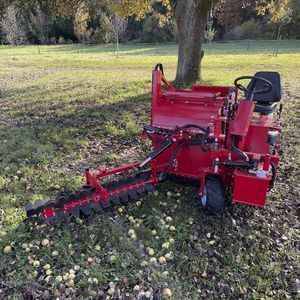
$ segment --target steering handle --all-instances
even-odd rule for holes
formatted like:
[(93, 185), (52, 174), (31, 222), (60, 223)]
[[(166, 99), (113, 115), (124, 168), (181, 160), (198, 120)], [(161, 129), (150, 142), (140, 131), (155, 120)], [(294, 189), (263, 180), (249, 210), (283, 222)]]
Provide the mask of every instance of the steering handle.
[[(245, 92), (245, 93), (249, 93), (251, 98), (251, 101), (254, 95), (255, 94), (263, 94), (267, 93), (271, 91), (273, 87), (272, 83), (264, 78), (257, 76), (243, 76), (236, 78), (234, 81), (234, 85), (239, 89)], [(244, 79), (252, 80), (254, 81), (252, 85), (252, 89), (250, 89), (237, 82), (241, 80), (246, 80)], [(265, 84), (264, 88), (257, 90), (255, 90), (256, 82), (259, 81), (260, 81), (264, 83)]]

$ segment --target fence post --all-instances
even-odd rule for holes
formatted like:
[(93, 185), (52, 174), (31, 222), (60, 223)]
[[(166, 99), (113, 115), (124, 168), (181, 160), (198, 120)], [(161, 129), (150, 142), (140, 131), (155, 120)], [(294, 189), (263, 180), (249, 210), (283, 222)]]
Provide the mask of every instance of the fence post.
[(38, 44), (38, 52), (40, 55), (40, 48)]
[(278, 39), (278, 36), (274, 42), (273, 47), (272, 56), (275, 56), (276, 47)]
[(249, 51), (250, 45), (250, 40), (248, 40), (247, 47), (247, 53)]

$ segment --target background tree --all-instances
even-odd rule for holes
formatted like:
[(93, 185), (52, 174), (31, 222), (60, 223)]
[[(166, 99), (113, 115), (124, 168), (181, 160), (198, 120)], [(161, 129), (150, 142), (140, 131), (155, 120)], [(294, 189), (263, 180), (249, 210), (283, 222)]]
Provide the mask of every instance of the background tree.
[[(212, 0), (161, 0), (156, 2), (161, 2), (173, 15), (177, 25), (178, 35), (178, 56), (177, 71), (175, 81), (179, 84), (189, 84), (200, 79), (200, 71), (201, 61), (203, 56), (202, 45), (206, 23), (208, 10), (211, 8)], [(113, 10), (118, 11), (120, 15), (134, 15), (138, 18), (142, 18), (148, 13), (153, 11), (152, 1), (135, 1), (119, 0), (117, 1), (108, 1), (109, 5)]]
[(169, 19), (163, 20), (161, 19), (161, 15), (156, 13), (153, 13), (145, 18), (142, 31), (142, 41), (147, 42), (154, 42), (158, 43), (159, 42), (174, 41), (175, 38), (174, 33), (174, 23), (173, 21)]
[[(277, 19), (284, 9), (289, 8), (293, 10), (291, 23), (280, 27), (282, 36), (300, 37), (299, 29), (300, 23), (300, 9), (299, 0), (214, 0), (145, 0), (141, 1), (135, 0), (130, 1), (126, 0), (46, 0), (1, 0), (0, 5), (0, 17), (9, 5), (15, 5), (21, 11), (35, 11), (38, 6), (42, 12), (46, 12), (46, 20), (49, 24), (47, 32), (34, 29), (30, 18), (26, 18), (26, 29), (29, 41), (34, 43), (46, 40), (57, 41), (61, 36), (66, 40), (88, 42), (90, 35), (94, 35), (93, 42), (111, 42), (111, 37), (108, 28), (104, 24), (99, 12), (115, 14), (121, 18), (128, 18), (129, 22), (125, 36), (132, 40), (153, 41), (152, 28), (157, 41), (165, 41), (177, 36), (178, 42), (178, 61), (176, 79), (177, 83), (189, 84), (200, 79), (201, 61), (203, 56), (202, 45), (206, 25), (207, 13), (213, 2), (214, 8), (214, 27), (217, 32), (215, 39), (232, 38), (236, 39), (265, 38), (274, 38), (278, 29)], [(175, 22), (177, 26), (171, 26)]]
[(292, 19), (292, 15), (293, 13), (292, 9), (288, 8), (286, 8), (281, 16), (278, 20), (277, 22), (279, 25), (277, 35), (276, 41), (277, 40), (281, 37), (280, 36), (282, 26), (286, 25), (290, 23)]
[(239, 1), (233, 0), (221, 0), (215, 3), (214, 12), (215, 18), (216, 16), (217, 21), (221, 26), (221, 30), (218, 30), (222, 36), (226, 39), (230, 37), (230, 31), (232, 31), (240, 25), (244, 23), (254, 19), (257, 15), (256, 8), (256, 1), (252, 0), (243, 0)]
[(115, 37), (116, 43), (117, 56), (119, 57), (119, 51), (120, 53), (119, 44), (120, 38), (121, 36), (125, 31), (127, 24), (127, 18), (119, 16), (116, 14), (113, 13), (107, 16), (106, 15), (106, 20)]
[(299, 39), (300, 37), (300, 29), (299, 31), (300, 25), (300, 4), (299, 0), (291, 0), (290, 3), (289, 8), (293, 11), (292, 16), (291, 22), (282, 28), (283, 33), (285, 33), (285, 36), (289, 38), (295, 38)]
[(18, 11), (16, 7), (12, 5), (12, 6), (7, 7), (7, 8), (1, 23), (2, 33), (3, 33), (5, 42), (9, 44), (15, 45), (19, 45), (23, 44), (27, 41), (26, 34), (24, 27), (18, 15)]
[(52, 19), (50, 24), (49, 33), (48, 35), (51, 40), (51, 43), (55, 43), (60, 37), (63, 37), (66, 41), (69, 40), (74, 42), (78, 40), (75, 34), (74, 29), (74, 25), (73, 18), (70, 16), (62, 15), (64, 16), (52, 16)]
[(93, 34), (91, 40), (92, 44), (103, 44), (112, 43), (115, 41), (114, 36), (110, 27), (106, 19), (106, 17), (105, 13), (101, 11), (95, 18), (92, 22), (93, 22)]
[(49, 25), (47, 14), (43, 11), (42, 11), (40, 7), (38, 7), (35, 18), (37, 31), (37, 37), (38, 41), (42, 44), (46, 44), (48, 36), (47, 36)]
[(89, 14), (88, 9), (85, 3), (81, 3), (77, 8), (74, 18), (74, 30), (75, 34), (78, 39), (79, 42), (84, 43), (89, 42), (92, 32), (88, 27)]
[(211, 55), (212, 49), (211, 44), (216, 34), (216, 30), (214, 28), (210, 27), (209, 29), (205, 31), (205, 37), (208, 41), (209, 43), (209, 51)]
[(293, 11), (290, 7), (293, 3), (289, 0), (284, 0), (278, 1), (280, 0), (274, 1), (276, 0), (268, 1), (264, 0), (265, 5), (259, 5), (257, 8), (258, 14), (263, 15), (267, 15), (268, 17), (269, 22), (273, 23), (278, 24), (278, 29), (276, 39), (277, 40), (280, 38), (281, 28), (285, 25), (290, 23), (292, 18)]
[(175, 81), (180, 84), (189, 84), (200, 79), (201, 63), (203, 57), (202, 46), (208, 11), (211, 7), (212, 1), (198, 0), (197, 1), (191, 0), (178, 0), (173, 2), (173, 11), (178, 30), (178, 54), (177, 71)]

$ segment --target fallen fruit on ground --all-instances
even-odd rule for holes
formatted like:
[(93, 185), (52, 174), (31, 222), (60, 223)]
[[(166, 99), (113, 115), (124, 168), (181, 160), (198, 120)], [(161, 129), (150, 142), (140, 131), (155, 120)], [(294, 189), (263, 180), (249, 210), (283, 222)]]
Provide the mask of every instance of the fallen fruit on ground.
[(148, 253), (150, 256), (154, 256), (154, 253), (155, 255), (154, 249), (150, 248), (148, 251)]
[(163, 296), (168, 298), (172, 297), (172, 293), (170, 289), (168, 288), (164, 288), (162, 292), (162, 294)]
[(43, 267), (43, 269), (47, 271), (48, 270), (51, 268), (50, 264), (45, 264)]
[(38, 260), (34, 260), (36, 261), (33, 261), (33, 266), (37, 268), (40, 267), (40, 262)]
[(8, 246), (5, 246), (3, 250), (4, 253), (7, 254), (11, 252), (12, 252), (12, 248), (9, 244)]
[(49, 245), (49, 243), (50, 243), (48, 239), (44, 239), (43, 241), (42, 239), (42, 245), (45, 246)]
[(165, 264), (166, 262), (166, 258), (164, 256), (160, 256), (162, 257), (159, 257), (159, 263), (161, 264)]

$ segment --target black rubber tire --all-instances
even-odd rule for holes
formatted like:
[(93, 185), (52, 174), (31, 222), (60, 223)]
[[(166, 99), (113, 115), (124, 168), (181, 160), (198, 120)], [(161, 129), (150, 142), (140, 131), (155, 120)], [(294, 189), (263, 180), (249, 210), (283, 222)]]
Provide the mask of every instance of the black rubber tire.
[(210, 175), (206, 177), (205, 190), (206, 188), (206, 199), (205, 204), (201, 197), (201, 202), (202, 208), (206, 214), (211, 216), (213, 215), (220, 214), (224, 213), (225, 206), (225, 202), (224, 189), (222, 181), (218, 176), (216, 176)]

